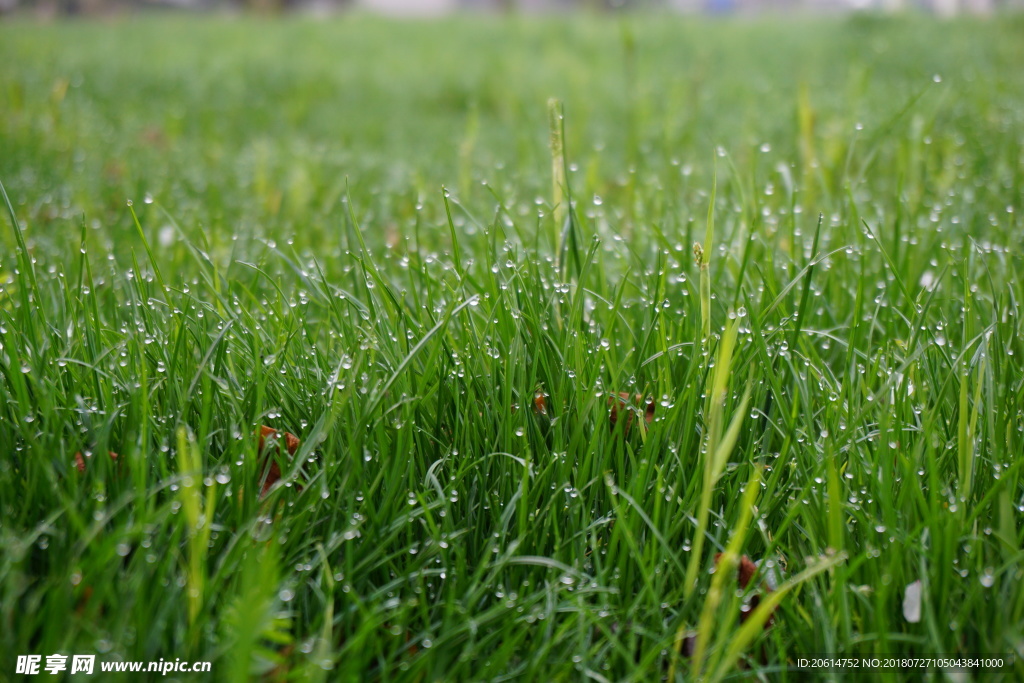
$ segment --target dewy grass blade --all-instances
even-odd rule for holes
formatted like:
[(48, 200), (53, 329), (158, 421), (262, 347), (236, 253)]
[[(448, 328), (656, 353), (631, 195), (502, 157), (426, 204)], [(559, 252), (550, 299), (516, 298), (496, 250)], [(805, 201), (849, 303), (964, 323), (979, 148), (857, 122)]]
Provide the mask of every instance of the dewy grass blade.
[(699, 618), (691, 672), (700, 678), (703, 673), (704, 663), (707, 648), (713, 632), (719, 634), (716, 640), (721, 639), (722, 630), (713, 628), (714, 619), (726, 591), (726, 585), (733, 581), (754, 508), (754, 504), (760, 491), (760, 469), (755, 467), (752, 471), (741, 498), (738, 520), (732, 530), (728, 545), (720, 557)]
[(38, 283), (36, 277), (34, 264), (28, 249), (20, 223), (2, 182), (0, 182), (0, 194), (2, 194), (3, 198), (14, 233), (17, 246), (19, 250), (19, 259), (20, 265), (28, 278), (32, 291), (38, 291)]
[(702, 344), (706, 349), (711, 335), (711, 281), (710, 268), (714, 243), (714, 215), (717, 190), (717, 168), (713, 177), (712, 189), (709, 201), (705, 236), (703, 244), (695, 244), (694, 249), (699, 268), (699, 281), (701, 324), (701, 336)]
[(460, 281), (464, 278), (465, 274), (463, 266), (462, 258), (458, 235), (452, 217), (449, 201), (449, 193), (446, 188), (442, 188), (442, 195), (452, 246), (452, 256), (455, 269), (459, 276)]
[(204, 511), (201, 492), (204, 476), (202, 468), (202, 460), (197, 444), (189, 437), (187, 428), (183, 426), (177, 429), (178, 466), (180, 479), (179, 498), (186, 525), (185, 530), (188, 541), (186, 583), (189, 623), (194, 638), (199, 637), (195, 629), (203, 603), (208, 542), (214, 502), (215, 483), (211, 483), (207, 489), (207, 506)]
[(746, 416), (746, 408), (750, 395), (750, 388), (746, 391), (723, 438), (722, 427), (726, 393), (739, 323), (737, 318), (728, 323), (718, 350), (717, 358), (708, 387), (705, 413), (708, 417), (706, 422), (703, 452), (703, 478), (700, 498), (697, 511), (697, 523), (684, 585), (684, 593), (688, 598), (696, 587), (698, 570), (704, 562), (702, 554), (714, 489), (738, 437), (741, 425)]
[[(981, 403), (981, 393), (985, 375), (985, 359), (983, 358), (978, 367), (973, 396), (973, 401), (969, 404), (969, 382), (970, 374), (965, 366), (961, 373), (958, 396), (959, 400), (958, 419), (958, 498), (965, 503), (971, 497), (975, 464), (977, 424)], [(962, 511), (966, 514), (967, 508), (965, 504)]]
[(796, 322), (794, 326), (790, 346), (796, 347), (800, 332), (805, 325), (805, 318), (813, 274), (813, 268), (816, 262), (815, 258), (817, 254), (823, 218), (823, 214), (819, 214), (812, 245), (811, 254), (811, 259), (807, 266), (807, 274), (804, 279), (796, 317)]
[(718, 681), (729, 676), (742, 653), (764, 629), (765, 623), (785, 597), (796, 588), (818, 575), (846, 561), (846, 553), (839, 553), (830, 557), (819, 560), (779, 586), (761, 599), (758, 605), (750, 614), (730, 642), (716, 670), (709, 680)]
[[(34, 260), (30, 253), (19, 221), (2, 182), (0, 182), (0, 192), (5, 203), (14, 233), (18, 252), (18, 262), (20, 270), (24, 273), (27, 279), (27, 285), (18, 287), (22, 307), (25, 313), (25, 329), (33, 346), (37, 343), (36, 318), (36, 313), (33, 309), (33, 299), (38, 305), (39, 295), (38, 282), (36, 276)], [(26, 353), (25, 363), (27, 364), (30, 353)]]
[(167, 292), (165, 282), (161, 274), (159, 263), (155, 257), (149, 241), (147, 238), (135, 211), (132, 200), (129, 200), (127, 205), (132, 216), (139, 237), (143, 244), (150, 261), (150, 266), (152, 267), (162, 294), (166, 296)]
[(371, 399), (366, 402), (363, 414), (365, 419), (374, 413), (388, 391), (397, 379), (402, 374), (412, 361), (426, 346), (437, 333), (446, 327), (450, 320), (462, 310), (476, 302), (478, 298), (475, 294), (454, 308), (429, 330), (424, 335), (403, 359), (388, 378), (375, 393)]
[(554, 223), (552, 244), (555, 248), (557, 253), (561, 253), (561, 240), (560, 236), (568, 216), (566, 191), (567, 185), (567, 179), (565, 169), (564, 132), (564, 107), (558, 99), (552, 98), (548, 102), (548, 107), (552, 177), (552, 206)]

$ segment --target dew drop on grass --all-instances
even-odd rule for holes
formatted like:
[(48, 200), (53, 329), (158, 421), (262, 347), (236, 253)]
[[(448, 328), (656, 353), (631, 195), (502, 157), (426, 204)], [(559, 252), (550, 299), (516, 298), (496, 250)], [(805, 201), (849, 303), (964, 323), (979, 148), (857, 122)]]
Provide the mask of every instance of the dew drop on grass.
[(279, 599), (283, 602), (287, 602), (291, 601), (294, 597), (294, 593), (291, 589), (285, 588), (280, 591), (278, 595)]
[(985, 569), (979, 578), (981, 585), (986, 588), (993, 587), (995, 580), (994, 572), (992, 567), (986, 567)]

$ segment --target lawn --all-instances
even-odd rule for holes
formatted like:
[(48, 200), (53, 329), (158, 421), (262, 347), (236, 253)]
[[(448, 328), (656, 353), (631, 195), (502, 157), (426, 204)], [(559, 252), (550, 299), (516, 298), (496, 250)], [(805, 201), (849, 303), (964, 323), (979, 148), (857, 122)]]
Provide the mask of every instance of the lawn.
[[(16, 654), (96, 654), (99, 661), (210, 660), (210, 674), (176, 673), (166, 680), (633, 680), (752, 677), (796, 682), (825, 674), (797, 667), (805, 656), (995, 656), (1006, 661), (974, 676), (1006, 681), (1024, 678), (1024, 374), (1021, 312), (1024, 191), (1024, 21), (1008, 16), (986, 22), (874, 17), (704, 20), (652, 16), (464, 17), (404, 22), (354, 15), (326, 20), (141, 15), (129, 20), (0, 23), (0, 179), (9, 198), (0, 225), (0, 681), (16, 678)], [(878, 672), (888, 680), (914, 680), (943, 670), (931, 663)], [(862, 680), (865, 672), (838, 670), (834, 680)]]

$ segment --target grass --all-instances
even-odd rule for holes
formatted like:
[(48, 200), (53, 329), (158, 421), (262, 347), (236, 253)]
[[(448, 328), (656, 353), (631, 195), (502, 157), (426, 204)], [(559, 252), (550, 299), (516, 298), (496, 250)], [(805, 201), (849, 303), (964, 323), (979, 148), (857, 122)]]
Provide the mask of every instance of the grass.
[[(0, 679), (13, 675), (15, 654), (97, 653), (100, 660), (212, 659), (211, 680), (430, 680), (731, 678), (805, 679), (792, 663), (806, 654), (1016, 654), (1015, 664), (979, 675), (1013, 681), (1024, 673), (1022, 550), (1024, 395), (1019, 238), (1024, 199), (1024, 24), (1012, 17), (990, 22), (851, 19), (721, 22), (658, 18), (462, 18), (404, 23), (354, 16), (330, 21), (172, 18), (0, 26), (0, 174), (12, 213), (0, 241)], [(300, 437), (297, 453), (269, 452), (284, 476), (263, 498), (256, 432), (263, 424)], [(745, 554), (778, 584), (740, 625), (740, 605), (760, 589), (740, 590), (734, 576)], [(921, 620), (904, 619), (905, 587), (920, 580)], [(885, 671), (884, 680), (918, 679), (922, 670)]]

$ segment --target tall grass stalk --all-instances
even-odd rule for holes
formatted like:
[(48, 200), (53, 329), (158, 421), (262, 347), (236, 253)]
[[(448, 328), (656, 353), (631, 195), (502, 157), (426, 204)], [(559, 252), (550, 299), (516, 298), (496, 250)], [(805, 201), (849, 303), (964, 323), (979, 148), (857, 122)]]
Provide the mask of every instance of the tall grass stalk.
[(704, 444), (702, 448), (702, 482), (700, 498), (697, 509), (697, 522), (684, 585), (684, 592), (688, 597), (696, 587), (698, 571), (705, 562), (702, 553), (715, 488), (738, 438), (746, 413), (746, 409), (750, 396), (750, 388), (748, 387), (734, 412), (727, 429), (723, 432), (728, 383), (730, 376), (739, 323), (738, 319), (732, 319), (727, 325), (718, 349), (717, 357), (708, 385)]

